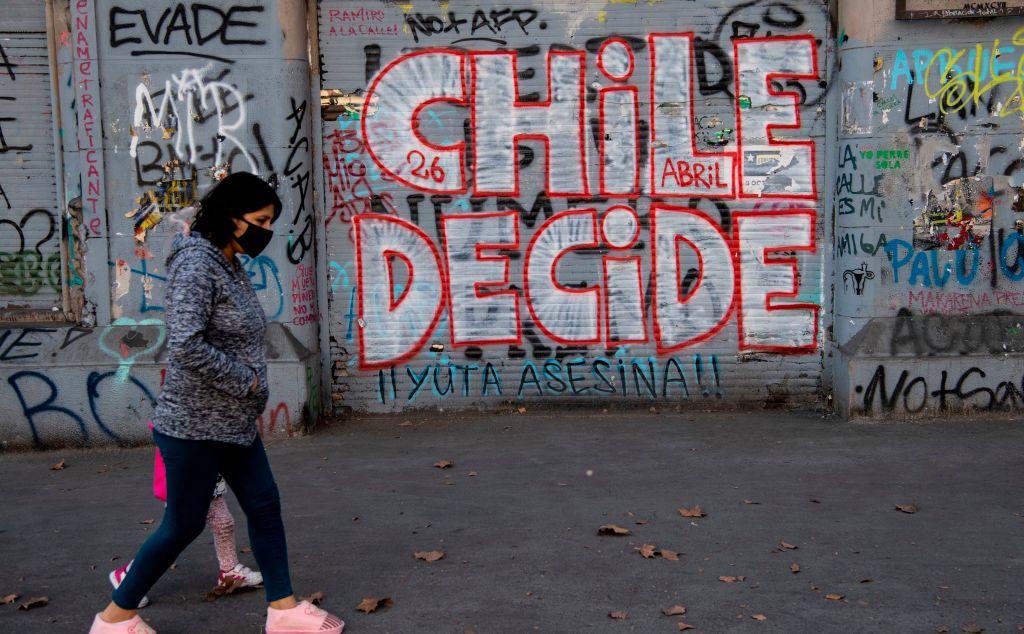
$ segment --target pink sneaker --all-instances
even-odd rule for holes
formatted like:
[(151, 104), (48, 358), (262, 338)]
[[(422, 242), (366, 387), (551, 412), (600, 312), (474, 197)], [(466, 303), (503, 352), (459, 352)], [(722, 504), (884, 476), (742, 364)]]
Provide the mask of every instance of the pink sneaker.
[[(108, 578), (115, 590), (119, 587), (133, 562), (133, 560), (125, 565), (110, 572)], [(140, 601), (136, 609), (141, 609), (147, 606), (149, 602), (148, 597), (144, 596)]]
[(128, 620), (116, 623), (108, 623), (101, 618), (100, 614), (96, 614), (92, 625), (89, 634), (156, 634), (156, 631), (143, 621), (141, 617), (137, 615)]
[(335, 616), (313, 605), (307, 601), (301, 601), (295, 608), (281, 610), (268, 607), (268, 614), (266, 624), (266, 634), (341, 634), (345, 623)]

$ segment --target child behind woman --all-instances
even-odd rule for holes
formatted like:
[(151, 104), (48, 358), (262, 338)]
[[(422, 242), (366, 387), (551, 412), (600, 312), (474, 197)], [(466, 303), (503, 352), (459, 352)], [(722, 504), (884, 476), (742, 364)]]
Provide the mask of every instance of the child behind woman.
[[(206, 521), (209, 528), (214, 537), (214, 543), (220, 571), (218, 576), (217, 589), (230, 593), (237, 589), (262, 586), (263, 581), (261, 573), (252, 570), (238, 561), (235, 537), (235, 522), (224, 497), (227, 484), (220, 477), (215, 488)], [(166, 502), (166, 482), (162, 457), (157, 449), (154, 464), (154, 496)], [(109, 580), (116, 590), (132, 565), (131, 561), (125, 565), (110, 572)], [(148, 597), (144, 596), (137, 606), (140, 610), (149, 603)]]

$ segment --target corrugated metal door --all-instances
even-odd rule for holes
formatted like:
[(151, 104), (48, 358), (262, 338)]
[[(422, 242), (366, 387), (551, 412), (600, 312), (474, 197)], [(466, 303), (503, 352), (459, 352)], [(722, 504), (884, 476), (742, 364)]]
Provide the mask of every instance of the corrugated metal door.
[(50, 73), (45, 6), (40, 0), (5, 0), (0, 29), (0, 304), (9, 315), (49, 313), (60, 310), (62, 304), (61, 229), (57, 209)]
[(823, 0), (556, 2), (510, 5), (487, 1), (430, 3), (321, 1), (318, 8), (322, 80), (324, 207), (331, 290), (329, 318), (335, 402), (358, 411), (391, 411), (425, 407), (461, 408), (533, 401), (579, 401), (782, 405), (812, 402), (819, 394), (822, 371), (823, 272), (829, 221), (823, 211), (826, 99), (831, 83), (831, 21)]

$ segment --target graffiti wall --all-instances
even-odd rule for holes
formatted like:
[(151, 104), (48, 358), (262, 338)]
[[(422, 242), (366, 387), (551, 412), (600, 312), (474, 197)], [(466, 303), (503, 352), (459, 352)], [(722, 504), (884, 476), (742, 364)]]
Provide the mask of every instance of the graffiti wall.
[(875, 7), (841, 12), (841, 105), (835, 191), (835, 324), (839, 358), (836, 392), (844, 411), (855, 414), (906, 415), (965, 410), (1018, 411), (1024, 406), (1024, 366), (1021, 339), (1024, 326), (1024, 174), (1022, 120), (1024, 113), (1024, 19), (1002, 18), (983, 23), (938, 21), (903, 23), (892, 20), (892, 3), (874, 2)]
[[(79, 271), (70, 255), (64, 290), (79, 285), (85, 294), (83, 315), (62, 325), (0, 329), (0, 390), (6, 390), (0, 436), (9, 446), (140, 442), (148, 437), (146, 422), (161, 384), (166, 361), (163, 297), (170, 240), (190, 222), (196, 201), (213, 183), (234, 170), (253, 171), (269, 181), (285, 203), (274, 241), (261, 256), (243, 261), (271, 325), (268, 333), (271, 403), (261, 422), (266, 433), (294, 433), (318, 415), (320, 408), (314, 205), (309, 66), (306, 8), (303, 1), (122, 2), (118, 0), (55, 2), (51, 31), (64, 119), (60, 125), (65, 173), (64, 209), (55, 215), (53, 143), (37, 133), (29, 114), (45, 119), (38, 126), (53, 135), (48, 104), (28, 94), (35, 82), (50, 90), (46, 79), (33, 76), (35, 65), (47, 66), (44, 2), (27, 3), (39, 18), (42, 55), (25, 61), (25, 36), (4, 38), (8, 17), (0, 14), (0, 126), (0, 220), (4, 302), (61, 300), (60, 217), (79, 225), (63, 243), (79, 238), (84, 265)], [(36, 167), (44, 179), (49, 168), (49, 197), (23, 193), (26, 179), (36, 179)]]
[(899, 22), (888, 1), (734, 0), (503, 3), (377, 0), (149, 2), (110, 0), (9, 0), (0, 16), (0, 307), (0, 441), (5, 447), (142, 442), (165, 365), (163, 286), (169, 241), (189, 222), (199, 195), (228, 172), (247, 169), (269, 180), (286, 203), (275, 241), (263, 256), (243, 261), (269, 319), (272, 403), (260, 421), (265, 433), (294, 433), (321, 414), (574, 403), (779, 407), (835, 402), (843, 414), (890, 417), (949, 411), (1015, 411), (1024, 406), (1022, 247), (1024, 240), (1024, 18)]
[(0, 297), (1, 313), (31, 317), (40, 320), (63, 319), (62, 282), (61, 221), (57, 212), (51, 79), (45, 11), (39, 3), (20, 0), (5, 4), (6, 17), (0, 22)]
[(347, 2), (323, 0), (319, 12), (324, 205), (329, 281), (330, 346), (335, 404), (360, 411), (486, 406), (507, 402), (597, 400), (691, 403), (698, 406), (807, 403), (822, 389), (822, 325), (828, 311), (823, 285), (831, 217), (823, 213), (826, 101), (831, 83), (831, 24), (824, 3), (812, 1), (527, 3)]

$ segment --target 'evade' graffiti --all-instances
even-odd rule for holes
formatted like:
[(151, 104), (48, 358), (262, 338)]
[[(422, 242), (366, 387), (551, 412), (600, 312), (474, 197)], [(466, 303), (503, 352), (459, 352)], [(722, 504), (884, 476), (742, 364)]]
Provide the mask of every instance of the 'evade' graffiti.
[[(546, 59), (547, 100), (522, 100), (519, 91), (518, 52), (428, 49), (400, 55), (375, 76), (363, 100), (360, 149), (373, 161), (377, 177), (437, 197), (469, 196), (469, 200), (520, 196), (521, 139), (543, 143), (546, 197), (569, 199), (569, 210), (547, 215), (528, 240), (519, 238), (519, 211), (437, 214), (437, 239), (383, 207), (352, 217), (358, 296), (359, 368), (380, 370), (415, 357), (428, 345), (446, 311), (450, 341), (454, 347), (523, 343), (522, 316), (526, 315), (548, 339), (566, 346), (650, 344), (662, 355), (711, 339), (735, 316), (739, 350), (805, 354), (818, 350), (818, 302), (807, 300), (799, 264), (802, 257), (817, 253), (815, 142), (809, 137), (797, 137), (805, 93), (799, 83), (819, 81), (817, 42), (809, 34), (733, 40), (735, 141), (724, 133), (713, 151), (698, 150), (695, 43), (693, 33), (664, 33), (646, 37), (649, 115), (641, 136), (640, 88), (625, 83), (641, 63), (626, 40), (609, 37), (598, 49), (596, 63), (606, 83), (588, 100), (586, 51), (550, 50)], [(452, 107), (469, 110), (468, 133), (456, 142), (431, 135), (423, 122)], [(596, 283), (564, 282), (559, 265), (586, 254)], [(740, 201), (720, 222), (696, 208), (697, 199)], [(610, 197), (632, 200), (650, 196), (649, 212), (641, 216), (638, 205), (596, 205)], [(588, 150), (588, 127), (596, 126), (597, 154)], [(776, 207), (764, 209), (764, 199), (785, 199)], [(784, 141), (775, 133), (790, 129)]]

